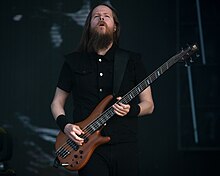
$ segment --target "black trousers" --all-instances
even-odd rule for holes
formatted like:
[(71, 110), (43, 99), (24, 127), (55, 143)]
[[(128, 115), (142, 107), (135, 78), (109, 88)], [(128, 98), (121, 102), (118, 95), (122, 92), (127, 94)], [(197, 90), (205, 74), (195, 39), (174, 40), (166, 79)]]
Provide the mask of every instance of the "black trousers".
[(82, 168), (79, 172), (79, 176), (138, 176), (138, 169), (139, 171), (138, 164), (138, 147), (137, 143), (122, 143), (118, 144), (106, 144), (102, 145), (97, 148), (96, 149), (88, 162), (85, 167)]

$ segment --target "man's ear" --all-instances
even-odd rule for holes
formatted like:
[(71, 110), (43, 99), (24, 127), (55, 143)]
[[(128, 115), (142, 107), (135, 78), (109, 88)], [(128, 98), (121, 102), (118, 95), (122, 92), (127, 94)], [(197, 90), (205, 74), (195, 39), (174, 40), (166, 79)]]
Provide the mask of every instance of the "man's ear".
[(115, 32), (117, 28), (116, 29), (116, 25), (115, 24), (113, 31), (114, 29), (114, 33)]

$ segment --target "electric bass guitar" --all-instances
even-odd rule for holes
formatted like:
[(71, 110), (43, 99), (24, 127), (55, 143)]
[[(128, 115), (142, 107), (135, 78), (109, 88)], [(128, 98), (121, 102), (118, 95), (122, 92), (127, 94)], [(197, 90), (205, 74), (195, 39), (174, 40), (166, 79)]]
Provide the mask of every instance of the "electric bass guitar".
[[(106, 107), (110, 102), (113, 98), (113, 96), (109, 95), (102, 100), (93, 111), (85, 120), (78, 123), (77, 124), (85, 133), (79, 136), (85, 140), (82, 146), (78, 145), (73, 141), (67, 137), (64, 133), (60, 131), (56, 139), (55, 146), (55, 151), (56, 157), (58, 164), (64, 167), (69, 170), (79, 170), (84, 167), (90, 158), (94, 151), (98, 146), (109, 142), (111, 137), (105, 137), (100, 134), (101, 130), (108, 120), (115, 115), (114, 110), (112, 106), (106, 109)], [(143, 91), (173, 65), (179, 61), (183, 61), (187, 63), (192, 60), (191, 56), (199, 50), (196, 44), (195, 44), (188, 47), (172, 57), (166, 62), (157, 69), (131, 90), (119, 100), (116, 103), (120, 102), (126, 104)]]

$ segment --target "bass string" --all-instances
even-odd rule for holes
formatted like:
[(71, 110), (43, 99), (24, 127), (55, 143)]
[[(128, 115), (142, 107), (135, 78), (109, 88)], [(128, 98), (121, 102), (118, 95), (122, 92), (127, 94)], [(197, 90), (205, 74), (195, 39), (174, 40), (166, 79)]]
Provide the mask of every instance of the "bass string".
[[(70, 144), (69, 145), (67, 141), (70, 140), (72, 141), (70, 142), (74, 142), (75, 143), (73, 144), (79, 145), (77, 144), (76, 143), (74, 141), (68, 138), (57, 150), (56, 153), (60, 152), (62, 149), (65, 149), (69, 151), (72, 151), (73, 149)], [(87, 125), (86, 128), (82, 129), (87, 132), (84, 132), (86, 133), (78, 137), (81, 137), (85, 139), (89, 137), (93, 132), (93, 129), (92, 128), (88, 128), (91, 126)], [(96, 121), (92, 121), (94, 122), (90, 123), (90, 125), (93, 124), (95, 124)], [(66, 151), (64, 151), (59, 154), (64, 154), (62, 153)], [(100, 120), (103, 121), (103, 119)], [(98, 127), (97, 124), (96, 127)]]

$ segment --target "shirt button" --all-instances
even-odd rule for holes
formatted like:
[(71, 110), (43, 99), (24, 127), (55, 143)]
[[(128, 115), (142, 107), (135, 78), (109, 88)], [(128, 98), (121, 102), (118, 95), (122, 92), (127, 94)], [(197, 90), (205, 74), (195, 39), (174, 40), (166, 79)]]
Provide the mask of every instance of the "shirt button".
[(103, 75), (103, 73), (100, 73), (101, 78)]
[(103, 91), (100, 87), (99, 91), (102, 92)]
[(99, 62), (102, 62), (102, 59), (100, 57)]

